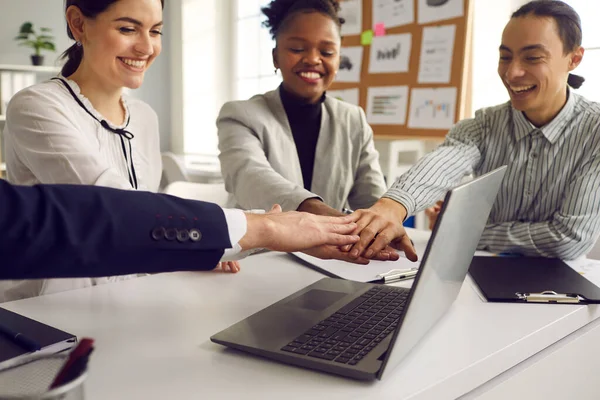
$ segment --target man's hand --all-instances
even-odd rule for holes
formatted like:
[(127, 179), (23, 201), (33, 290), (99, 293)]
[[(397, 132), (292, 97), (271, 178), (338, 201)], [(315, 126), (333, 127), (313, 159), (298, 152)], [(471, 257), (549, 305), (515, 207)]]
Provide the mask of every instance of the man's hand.
[(404, 252), (409, 260), (413, 261), (417, 261), (418, 257), (414, 248), (402, 224), (408, 211), (399, 203), (393, 200), (386, 198), (382, 198), (375, 203), (370, 209), (356, 211), (351, 216), (357, 216), (356, 224), (358, 228), (353, 232), (360, 234), (360, 241), (351, 248), (349, 253), (350, 257), (356, 259), (362, 257), (370, 259), (390, 244), (395, 248)]
[(436, 222), (440, 212), (443, 205), (443, 201), (439, 200), (434, 206), (425, 209), (425, 213), (429, 220), (429, 229), (432, 230)]
[(321, 216), (303, 212), (281, 212), (280, 205), (275, 205), (269, 213), (263, 214), (246, 214), (247, 222), (247, 232), (239, 242), (243, 250), (258, 248), (266, 248), (277, 251), (288, 252), (300, 251), (323, 245), (342, 246), (355, 243), (359, 240), (358, 236), (352, 233), (357, 227), (355, 221), (357, 217), (352, 215), (341, 217), (335, 217)]

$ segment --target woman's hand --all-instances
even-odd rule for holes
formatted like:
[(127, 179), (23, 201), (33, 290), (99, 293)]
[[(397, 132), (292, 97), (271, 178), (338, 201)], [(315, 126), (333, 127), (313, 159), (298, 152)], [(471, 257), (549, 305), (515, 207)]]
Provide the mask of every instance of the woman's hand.
[(236, 273), (240, 271), (240, 265), (238, 261), (229, 261), (225, 262), (220, 262), (217, 266), (217, 268), (219, 268), (224, 272)]

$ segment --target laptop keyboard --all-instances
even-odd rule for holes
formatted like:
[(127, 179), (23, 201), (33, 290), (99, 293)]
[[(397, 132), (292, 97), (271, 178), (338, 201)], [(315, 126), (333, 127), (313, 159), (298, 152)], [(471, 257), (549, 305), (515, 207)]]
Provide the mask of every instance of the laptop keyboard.
[(361, 360), (376, 346), (394, 331), (403, 312), (409, 291), (407, 289), (381, 286), (376, 286), (357, 298), (286, 345), (281, 350), (309, 357), (313, 357), (350, 365), (355, 365)]

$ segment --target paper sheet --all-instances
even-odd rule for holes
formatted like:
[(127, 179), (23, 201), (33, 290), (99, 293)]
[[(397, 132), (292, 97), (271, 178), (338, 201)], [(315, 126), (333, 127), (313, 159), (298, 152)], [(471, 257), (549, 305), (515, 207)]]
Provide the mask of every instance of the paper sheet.
[(357, 35), (361, 33), (362, 29), (362, 0), (345, 0), (340, 3), (341, 10), (340, 8), (339, 16), (345, 19), (345, 21), (341, 29), (342, 36)]
[(355, 83), (360, 82), (361, 71), (363, 55), (363, 46), (354, 46), (352, 47), (342, 47), (340, 51), (340, 66), (335, 79), (336, 82), (351, 82)]
[(451, 76), (451, 67), (455, 38), (456, 25), (445, 25), (447, 26), (429, 27), (423, 28), (423, 34), (418, 79), (418, 83), (449, 83)]
[(359, 105), (359, 88), (352, 88), (354, 89), (332, 90), (327, 91), (327, 95), (341, 100), (354, 105)]
[(372, 26), (382, 23), (388, 28), (413, 23), (415, 19), (414, 12), (414, 0), (373, 0), (373, 21)]
[(371, 124), (381, 124), (402, 125), (406, 123), (406, 115), (408, 100), (408, 86), (391, 86), (389, 87), (369, 87), (367, 95), (367, 121)]
[(464, 0), (418, 0), (418, 23), (421, 24), (437, 21), (464, 16)]
[(584, 277), (597, 286), (600, 287), (600, 260), (593, 260), (582, 257), (578, 259), (571, 261), (565, 261), (569, 266)]
[(370, 49), (370, 54), (369, 73), (389, 73), (408, 72), (409, 66), (410, 56), (412, 41), (412, 36), (409, 32), (404, 34), (398, 34), (374, 37)]
[(450, 129), (454, 123), (456, 104), (457, 90), (455, 86), (450, 88), (424, 89), (412, 89), (408, 127), (412, 128), (433, 129)]
[(295, 256), (311, 264), (316, 267), (340, 278), (361, 282), (366, 282), (377, 279), (377, 274), (386, 273), (393, 269), (403, 269), (418, 268), (421, 262), (412, 262), (402, 256), (396, 261), (372, 261), (367, 265), (360, 265), (338, 260), (323, 260), (301, 253), (291, 253)]

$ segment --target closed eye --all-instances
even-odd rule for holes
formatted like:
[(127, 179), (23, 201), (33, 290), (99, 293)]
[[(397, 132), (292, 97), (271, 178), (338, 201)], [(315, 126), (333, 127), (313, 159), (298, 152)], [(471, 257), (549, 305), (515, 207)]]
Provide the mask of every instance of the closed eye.
[(135, 30), (134, 28), (126, 27), (122, 27), (118, 30), (122, 33), (131, 33), (135, 32)]

